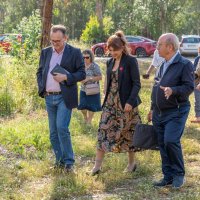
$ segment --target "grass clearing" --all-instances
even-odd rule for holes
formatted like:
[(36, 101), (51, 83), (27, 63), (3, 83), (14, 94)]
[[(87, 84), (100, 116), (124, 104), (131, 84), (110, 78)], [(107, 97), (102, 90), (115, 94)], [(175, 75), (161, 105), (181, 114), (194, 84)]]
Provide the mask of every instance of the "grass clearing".
[[(155, 151), (145, 151), (137, 153), (138, 167), (135, 173), (131, 174), (126, 174), (122, 173), (127, 163), (127, 158), (126, 154), (116, 154), (110, 153), (106, 155), (103, 165), (103, 173), (98, 176), (94, 177), (87, 175), (94, 163), (96, 140), (96, 136), (100, 114), (96, 114), (92, 126), (86, 126), (83, 121), (83, 117), (79, 111), (74, 110), (70, 127), (74, 149), (76, 156), (76, 167), (77, 174), (73, 175), (68, 175), (60, 171), (50, 169), (55, 160), (50, 146), (49, 137), (47, 115), (44, 110), (37, 110), (29, 114), (17, 114), (12, 118), (7, 119), (2, 118), (0, 122), (0, 163), (1, 167), (0, 178), (0, 199), (4, 200), (11, 199), (19, 199), (32, 200), (49, 199), (53, 200), (70, 199), (87, 200), (91, 199), (118, 200), (137, 200), (146, 199), (150, 200), (163, 199), (171, 199), (176, 200), (187, 199), (196, 200), (200, 199), (200, 158), (199, 154), (200, 148), (200, 129), (199, 125), (191, 124), (190, 120), (194, 115), (193, 107), (192, 105), (190, 114), (182, 141), (185, 160), (187, 181), (184, 187), (177, 191), (172, 190), (171, 188), (158, 189), (152, 188), (152, 181), (162, 177), (160, 165), (160, 159), (159, 152)], [(139, 107), (142, 121), (146, 123), (146, 116), (149, 110), (151, 89), (153, 77), (149, 80), (142, 80), (142, 88), (140, 95), (143, 102)], [(148, 66), (146, 62), (145, 64), (140, 63), (141, 75)], [(104, 63), (100, 62), (103, 73), (105, 73), (105, 67)], [(193, 106), (194, 102), (193, 95), (191, 95), (191, 101)]]

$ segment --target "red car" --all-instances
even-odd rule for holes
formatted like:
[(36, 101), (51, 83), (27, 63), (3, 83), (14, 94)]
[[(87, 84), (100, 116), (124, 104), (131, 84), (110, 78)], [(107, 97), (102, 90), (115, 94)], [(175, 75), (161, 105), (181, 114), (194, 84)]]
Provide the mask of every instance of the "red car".
[(12, 45), (12, 41), (15, 40), (19, 42), (22, 42), (22, 35), (20, 34), (0, 34), (0, 48), (2, 48), (4, 52), (8, 53), (11, 49)]
[[(125, 36), (128, 42), (129, 46), (131, 49), (131, 53), (132, 55), (136, 55), (138, 57), (144, 57), (151, 56), (154, 52), (156, 48), (156, 41), (140, 36)], [(106, 43), (100, 43), (93, 45), (91, 48), (93, 52), (96, 56), (101, 56), (108, 55), (108, 52)]]

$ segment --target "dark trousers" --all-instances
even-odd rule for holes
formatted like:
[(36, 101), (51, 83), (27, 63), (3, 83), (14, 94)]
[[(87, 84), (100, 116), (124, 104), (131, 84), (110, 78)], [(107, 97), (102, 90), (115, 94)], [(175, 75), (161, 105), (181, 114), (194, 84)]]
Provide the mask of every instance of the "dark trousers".
[(190, 106), (186, 105), (188, 106), (183, 106), (178, 108), (172, 109), (167, 110), (162, 112), (162, 111), (153, 110), (153, 119), (152, 119), (155, 130), (158, 136), (158, 140), (160, 151), (161, 158), (162, 162), (162, 171), (164, 175), (164, 179), (169, 180), (173, 179), (173, 177), (178, 176), (184, 176), (185, 174), (184, 163), (181, 145), (180, 140), (183, 133), (186, 121), (189, 113), (190, 107)]

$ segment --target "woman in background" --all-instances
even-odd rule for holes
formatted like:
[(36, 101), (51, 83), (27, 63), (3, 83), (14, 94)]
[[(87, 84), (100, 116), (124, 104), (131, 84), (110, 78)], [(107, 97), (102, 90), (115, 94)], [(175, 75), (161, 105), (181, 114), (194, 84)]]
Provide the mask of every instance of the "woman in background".
[(94, 56), (91, 50), (85, 50), (84, 52), (83, 50), (83, 55), (85, 66), (86, 75), (86, 79), (81, 82), (80, 99), (80, 103), (78, 107), (78, 109), (82, 111), (83, 116), (86, 123), (90, 125), (91, 124), (94, 113), (95, 112), (101, 111), (101, 106), (100, 93), (92, 95), (87, 95), (85, 91), (86, 89), (86, 85), (91, 84), (97, 82), (99, 85), (99, 81), (103, 79), (102, 78), (100, 67), (94, 62)]

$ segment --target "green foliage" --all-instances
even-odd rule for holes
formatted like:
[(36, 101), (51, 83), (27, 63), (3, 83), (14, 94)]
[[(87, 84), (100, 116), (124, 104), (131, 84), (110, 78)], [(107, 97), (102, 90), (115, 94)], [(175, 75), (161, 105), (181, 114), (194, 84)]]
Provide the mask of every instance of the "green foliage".
[(86, 23), (86, 27), (85, 30), (84, 29), (81, 37), (81, 40), (85, 42), (92, 42), (98, 38), (100, 37), (99, 32), (99, 24), (96, 16), (91, 16), (89, 20), (90, 21)]
[(95, 1), (93, 0), (90, 1), (86, 0), (68, 0), (63, 2), (63, 1), (58, 0), (54, 0), (53, 17), (52, 23), (55, 24), (63, 24), (68, 28), (68, 32), (69, 38), (74, 39), (79, 39), (82, 32), (88, 19), (91, 14), (91, 10), (93, 13), (93, 9), (95, 6)]
[(44, 102), (38, 96), (37, 92), (36, 73), (38, 67), (39, 51), (33, 51), (26, 60), (23, 59), (19, 60), (16, 58), (0, 58), (0, 60), (5, 64), (1, 66), (0, 71), (3, 73), (0, 73), (0, 82), (1, 86), (0, 95), (0, 99), (1, 109), (3, 114), (11, 114), (11, 112), (25, 112), (27, 113), (40, 107), (44, 107)]
[(15, 28), (20, 23), (23, 17), (27, 17), (27, 18), (32, 14), (33, 10), (35, 10), (39, 8), (39, 1), (33, 0), (14, 0), (16, 1), (10, 0), (1, 0), (0, 9), (0, 29), (0, 33), (10, 33), (14, 27)]
[[(173, 32), (180, 36), (183, 34), (199, 34), (200, 32), (199, 24), (200, 10), (200, 5), (199, 0), (145, 0), (101, 0), (103, 17), (110, 16), (112, 20), (113, 24), (111, 25), (113, 30), (111, 33), (119, 29), (123, 30), (128, 35), (143, 35), (157, 40), (160, 35), (165, 32)], [(73, 39), (80, 39), (81, 36), (91, 16), (96, 16), (96, 0), (61, 0), (54, 0), (53, 15), (52, 24), (63, 24), (67, 26), (69, 37)], [(0, 33), (8, 33), (20, 23), (23, 17), (27, 17), (31, 16), (33, 10), (40, 9), (40, 1), (31, 0), (27, 1), (21, 0), (2, 0), (0, 11)], [(102, 42), (107, 36), (102, 34), (102, 30), (98, 30), (97, 36), (99, 36)]]
[(0, 91), (0, 117), (4, 116), (9, 115), (15, 110), (15, 105), (14, 100), (12, 96), (9, 92), (8, 90), (2, 91), (1, 89)]
[(41, 33), (41, 20), (39, 10), (34, 10), (36, 11), (33, 11), (31, 16), (27, 18), (28, 17), (24, 17), (20, 23), (20, 24), (17, 25), (16, 29), (13, 29), (12, 32), (18, 33), (22, 34), (22, 42), (20, 43), (16, 41), (13, 41), (12, 46), (12, 50), (11, 54), (15, 56), (21, 57), (24, 53), (25, 59), (34, 49), (38, 49), (39, 48), (39, 44)]
[(113, 24), (113, 22), (111, 17), (107, 16), (103, 18), (103, 30), (100, 30), (100, 26), (96, 16), (90, 16), (90, 18), (88, 22), (87, 21), (86, 26), (81, 36), (81, 40), (85, 42), (91, 43), (95, 41), (98, 42), (104, 41), (109, 35), (113, 29), (112, 30)]

